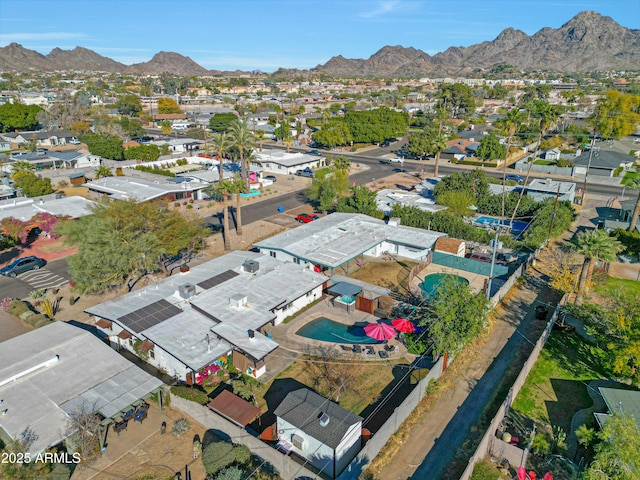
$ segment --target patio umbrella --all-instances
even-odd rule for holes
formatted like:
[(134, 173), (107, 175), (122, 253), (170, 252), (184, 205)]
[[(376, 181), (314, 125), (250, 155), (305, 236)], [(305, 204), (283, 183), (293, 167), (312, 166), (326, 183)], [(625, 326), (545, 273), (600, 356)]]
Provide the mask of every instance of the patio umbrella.
[(397, 318), (392, 321), (393, 327), (399, 331), (405, 333), (415, 333), (415, 328), (414, 324), (409, 321), (408, 319), (404, 318)]
[(364, 329), (366, 335), (377, 340), (388, 340), (392, 338), (396, 335), (396, 331), (391, 325), (381, 322), (377, 323), (368, 324)]
[(522, 466), (520, 466), (517, 470), (517, 475), (519, 480), (525, 480), (527, 476), (525, 468)]

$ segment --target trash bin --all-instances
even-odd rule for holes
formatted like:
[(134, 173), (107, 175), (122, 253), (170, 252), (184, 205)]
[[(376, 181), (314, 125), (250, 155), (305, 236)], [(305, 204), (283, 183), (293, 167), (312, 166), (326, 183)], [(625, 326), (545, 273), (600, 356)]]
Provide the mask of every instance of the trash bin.
[(545, 320), (548, 312), (548, 308), (545, 306), (540, 305), (535, 308), (535, 313), (536, 319), (541, 320)]
[(278, 208), (278, 212), (280, 213), (284, 213), (284, 209), (285, 210), (283, 206), (279, 206)]

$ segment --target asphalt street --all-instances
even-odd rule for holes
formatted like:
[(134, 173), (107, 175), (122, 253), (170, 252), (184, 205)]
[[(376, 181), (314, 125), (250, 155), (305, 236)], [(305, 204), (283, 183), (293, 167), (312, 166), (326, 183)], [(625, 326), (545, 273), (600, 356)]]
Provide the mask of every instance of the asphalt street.
[(69, 281), (68, 266), (66, 257), (49, 262), (43, 269), (23, 273), (14, 278), (0, 276), (0, 297), (4, 298), (7, 297), (24, 299), (28, 297), (31, 291), (42, 288), (54, 288), (59, 287), (65, 284)]

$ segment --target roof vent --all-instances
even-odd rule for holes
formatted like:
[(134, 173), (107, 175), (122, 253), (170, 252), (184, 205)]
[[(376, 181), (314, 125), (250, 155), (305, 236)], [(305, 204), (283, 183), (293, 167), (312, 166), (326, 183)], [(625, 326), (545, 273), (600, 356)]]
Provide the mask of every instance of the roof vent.
[(330, 418), (326, 413), (322, 412), (318, 415), (320, 426), (325, 427), (329, 424), (330, 420)]
[(186, 283), (182, 285), (181, 284), (178, 288), (179, 296), (185, 299), (189, 298), (195, 295), (196, 291), (196, 288), (194, 284), (190, 283)]
[(259, 269), (259, 262), (255, 260), (246, 260), (243, 264), (243, 268), (245, 272), (252, 273), (256, 273)]
[(255, 331), (251, 329), (249, 329), (248, 332), (248, 336), (250, 339), (254, 339), (255, 337)]
[(242, 307), (247, 305), (247, 296), (245, 295), (238, 294), (231, 296), (229, 300), (229, 306), (230, 306), (237, 309), (243, 308)]

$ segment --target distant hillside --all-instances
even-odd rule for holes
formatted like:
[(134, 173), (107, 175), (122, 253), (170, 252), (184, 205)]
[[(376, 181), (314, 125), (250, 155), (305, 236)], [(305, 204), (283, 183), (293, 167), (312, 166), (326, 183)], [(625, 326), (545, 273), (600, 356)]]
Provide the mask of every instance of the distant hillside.
[[(513, 28), (506, 29), (493, 40), (466, 47), (450, 47), (445, 51), (432, 56), (418, 49), (399, 46), (385, 46), (367, 59), (348, 59), (338, 55), (310, 70), (280, 69), (274, 75), (287, 77), (298, 76), (313, 76), (319, 73), (334, 76), (383, 77), (407, 77), (461, 75), (489, 70), (502, 65), (509, 65), (522, 71), (543, 70), (561, 72), (585, 72), (601, 70), (640, 70), (640, 30), (624, 28), (609, 17), (590, 11), (580, 13), (557, 29), (544, 28), (531, 36)], [(223, 72), (205, 69), (188, 57), (172, 52), (160, 52), (147, 62), (127, 66), (82, 47), (67, 51), (56, 48), (46, 56), (15, 43), (11, 44), (0, 49), (0, 69), (20, 72), (65, 70), (118, 72), (145, 75), (167, 73), (182, 76), (231, 75), (249, 74), (249, 72)]]

